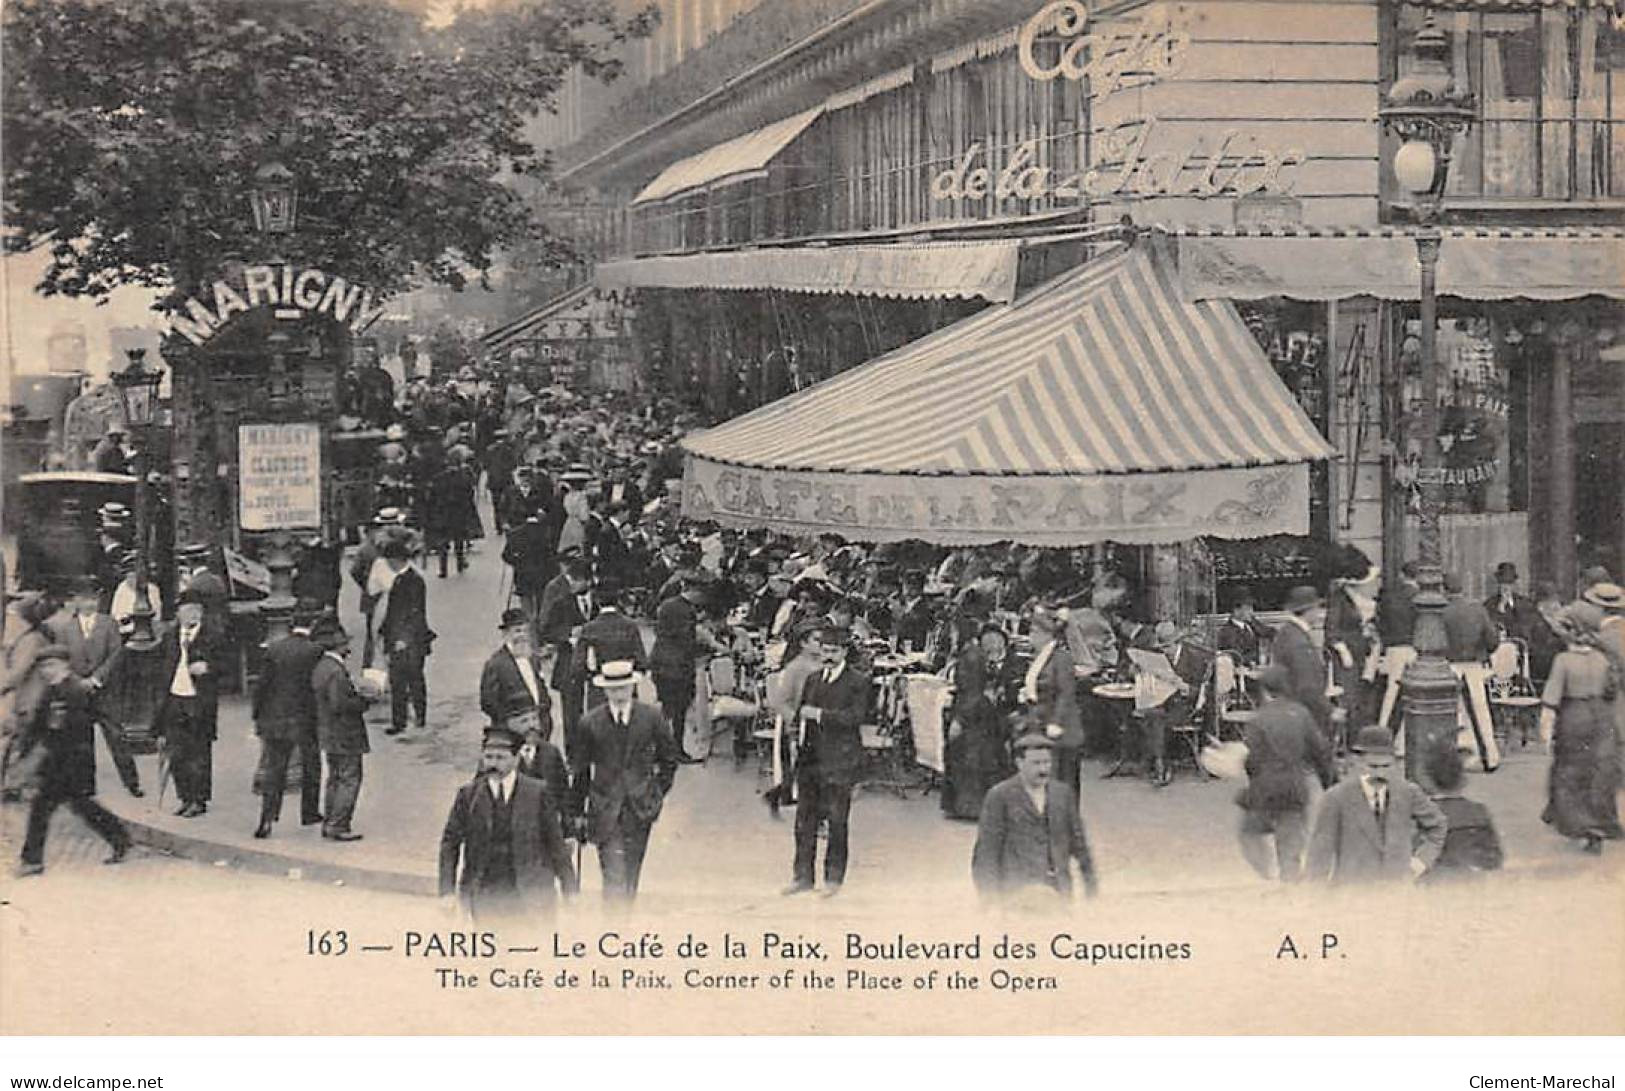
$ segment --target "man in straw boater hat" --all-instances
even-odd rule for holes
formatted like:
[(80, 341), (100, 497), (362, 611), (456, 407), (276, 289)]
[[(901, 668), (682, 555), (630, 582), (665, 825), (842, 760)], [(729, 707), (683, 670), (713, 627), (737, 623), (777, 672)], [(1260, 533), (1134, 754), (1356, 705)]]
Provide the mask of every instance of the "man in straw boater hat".
[(1315, 626), (1325, 616), (1321, 595), (1311, 586), (1301, 585), (1290, 589), (1284, 608), (1290, 616), (1277, 630), (1272, 645), (1271, 662), (1281, 666), (1287, 671), (1288, 695), (1308, 710), (1321, 731), (1329, 740), (1332, 736), (1332, 710), (1327, 694), (1327, 670), (1325, 662), (1311, 635)]
[(522, 917), (551, 913), (558, 893), (571, 898), (580, 887), (561, 828), (558, 805), (541, 781), (518, 772), (521, 736), (507, 727), (492, 725), (484, 734), (479, 773), (457, 791), (444, 827), (439, 851), (438, 888), (443, 899), (456, 896), (475, 921)]
[(601, 663), (592, 684), (604, 691), (606, 700), (583, 717), (575, 737), (566, 743), (572, 776), (573, 812), (585, 822), (584, 838), (597, 846), (606, 901), (630, 900), (635, 897), (650, 833), (673, 783), (678, 762), (678, 749), (664, 716), (657, 708), (634, 699), (638, 675), (630, 660)]
[(1442, 810), (1419, 786), (1404, 779), (1402, 769), (1395, 769), (1392, 735), (1378, 725), (1367, 725), (1359, 730), (1352, 747), (1356, 760), (1355, 771), (1328, 790), (1319, 803), (1307, 852), (1305, 874), (1308, 879), (1341, 885), (1412, 880), (1426, 872), (1443, 850), (1448, 823)]
[(972, 859), (972, 875), (979, 894), (988, 900), (1028, 897), (1035, 891), (1069, 897), (1073, 889), (1072, 861), (1076, 859), (1087, 896), (1094, 897), (1098, 883), (1084, 826), (1071, 787), (1052, 776), (1054, 741), (1043, 732), (1030, 732), (1015, 742), (1017, 772), (989, 790), (983, 801)]
[(864, 759), (860, 728), (870, 710), (871, 680), (847, 664), (850, 634), (845, 630), (826, 625), (816, 634), (824, 667), (806, 678), (794, 718), (800, 737), (796, 784), (798, 801), (794, 833), (793, 881), (782, 893), (793, 895), (813, 890), (820, 819), (828, 822), (828, 839), (824, 864), (824, 897), (834, 896), (841, 889), (848, 863), (849, 819), (853, 787), (861, 772)]

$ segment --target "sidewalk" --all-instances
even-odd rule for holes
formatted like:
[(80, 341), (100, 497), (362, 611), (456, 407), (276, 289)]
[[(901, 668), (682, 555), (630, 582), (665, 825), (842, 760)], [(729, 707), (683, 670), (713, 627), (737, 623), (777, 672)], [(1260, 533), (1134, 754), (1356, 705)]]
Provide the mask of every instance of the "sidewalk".
[[(503, 569), (498, 542), (487, 539), (472, 557), (468, 572), (439, 580), (432, 563), (427, 573), (430, 623), (440, 635), (427, 667), (431, 726), (387, 737), (388, 705), (374, 706), (368, 717), (371, 744), (354, 825), (365, 840), (345, 844), (322, 839), (318, 827), (300, 827), (297, 795), (284, 799), (283, 818), (267, 841), (253, 840), (260, 799), (250, 788), (260, 749), (243, 698), (222, 703), (214, 765), (215, 795), (207, 815), (180, 820), (172, 788), (158, 806), (155, 756), (138, 758), (146, 798), (133, 800), (123, 789), (104, 749), (98, 762), (101, 801), (128, 822), (140, 842), (187, 857), (273, 875), (432, 896), (436, 890), (438, 841), (454, 792), (474, 773), (485, 719), (476, 705), (480, 667), (497, 644)], [(707, 764), (682, 767), (651, 841), (641, 901), (745, 914), (778, 912), (778, 889), (790, 879), (793, 810), (775, 823), (758, 798), (762, 782), (753, 762), (737, 769), (721, 736)], [(1101, 781), (1099, 764), (1088, 763), (1083, 776), (1083, 811), (1103, 889), (1113, 894), (1260, 888), (1236, 846), (1235, 782), (1202, 780), (1184, 769), (1171, 787), (1159, 791), (1132, 777)], [(943, 819), (938, 797), (862, 790), (853, 802), (851, 863), (845, 892), (831, 913), (894, 909), (912, 899), (935, 909), (974, 898), (968, 872), (976, 825)], [(1625, 874), (1625, 845), (1611, 844), (1601, 860), (1586, 856), (1540, 823), (1549, 760), (1539, 746), (1512, 748), (1495, 776), (1469, 772), (1467, 794), (1492, 809), (1512, 872)], [(341, 602), (344, 625), (359, 638), (354, 589), (346, 585)], [(585, 851), (583, 890), (600, 889), (596, 853)]]

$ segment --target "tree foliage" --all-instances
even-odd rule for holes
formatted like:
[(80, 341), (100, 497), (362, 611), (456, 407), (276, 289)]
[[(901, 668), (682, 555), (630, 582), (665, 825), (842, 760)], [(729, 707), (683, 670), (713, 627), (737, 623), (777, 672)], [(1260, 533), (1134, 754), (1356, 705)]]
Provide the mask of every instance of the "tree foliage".
[[(5, 245), (11, 252), (49, 243), (53, 260), (38, 291), (97, 298), (126, 283), (189, 292), (227, 258), (265, 260), (272, 242), (280, 259), (316, 266), (387, 293), (430, 282), (458, 288), (484, 278), (505, 246), (568, 259), (568, 242), (547, 234), (510, 183), (515, 176), (546, 176), (550, 163), (524, 137), (525, 124), (537, 111), (549, 109), (563, 80), (576, 65), (600, 80), (617, 76), (616, 44), (649, 31), (652, 10), (621, 18), (610, 0), (502, 0), (460, 10), (451, 21), (435, 26), (404, 0), (8, 0), (4, 17), (4, 109)], [(274, 241), (256, 236), (248, 196), (254, 170), (274, 157), (297, 178), (299, 230)]]

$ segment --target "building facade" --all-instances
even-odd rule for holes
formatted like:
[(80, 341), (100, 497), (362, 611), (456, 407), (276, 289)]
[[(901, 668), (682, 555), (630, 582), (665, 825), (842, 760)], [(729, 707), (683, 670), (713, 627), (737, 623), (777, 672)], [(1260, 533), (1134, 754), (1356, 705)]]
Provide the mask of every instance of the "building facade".
[[(1413, 64), (1408, 44), (1429, 18), (1448, 36), (1454, 79), (1476, 97), (1474, 126), (1454, 147), (1445, 203), (1437, 342), (1442, 391), (1447, 563), (1478, 589), (1503, 559), (1567, 592), (1584, 565), (1625, 563), (1625, 246), (1625, 23), (1614, 3), (1583, 0), (1187, 0), (1183, 3), (956, 0), (876, 0), (840, 6), (793, 44), (753, 58), (707, 56), (726, 36), (700, 46), (661, 77), (696, 94), (659, 98), (648, 83), (576, 145), (559, 150), (563, 179), (600, 209), (598, 285), (633, 301), (635, 336), (650, 379), (701, 389), (714, 416), (730, 416), (1020, 295), (1093, 255), (1123, 221), (1154, 237), (1190, 297), (1230, 299), (1338, 457), (1315, 471), (1310, 537), (1351, 543), (1391, 563), (1414, 552), (1419, 354), (1413, 211), (1390, 166), (1396, 148), (1377, 120), (1382, 93)], [(1296, 580), (1313, 548), (1286, 543), (1211, 558), (1223, 583)], [(729, 29), (741, 31), (801, 4), (766, 0)]]

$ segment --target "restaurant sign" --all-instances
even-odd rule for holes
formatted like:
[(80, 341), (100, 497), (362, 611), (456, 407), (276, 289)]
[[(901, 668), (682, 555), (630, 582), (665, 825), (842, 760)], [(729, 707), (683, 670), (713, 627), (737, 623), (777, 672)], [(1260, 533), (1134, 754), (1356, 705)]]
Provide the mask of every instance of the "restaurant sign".
[(1019, 477), (842, 473), (741, 468), (690, 456), (684, 471), (683, 513), (686, 518), (740, 527), (762, 527), (793, 534), (828, 531), (854, 540), (883, 542), (917, 539), (949, 545), (1007, 541), (1063, 547), (1110, 540), (1125, 543), (1171, 542), (1207, 535), (1231, 539), (1307, 532), (1309, 490), (1307, 464), (1114, 475), (1055, 475)]
[(317, 269), (285, 265), (246, 265), (233, 280), (216, 279), (208, 291), (213, 307), (194, 297), (184, 300), (184, 311), (169, 315), (169, 330), (198, 346), (205, 344), (236, 315), (263, 306), (274, 307), (278, 318), (296, 318), (307, 312), (325, 314), (359, 334), (364, 331), (386, 310), (386, 303), (370, 289)]
[(321, 526), (321, 434), (317, 423), (271, 424), (241, 424), (238, 431), (239, 493), (240, 526), (243, 531), (259, 531), (315, 528)]

